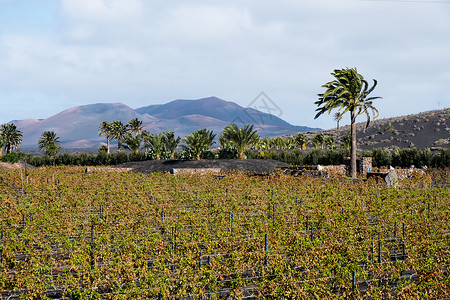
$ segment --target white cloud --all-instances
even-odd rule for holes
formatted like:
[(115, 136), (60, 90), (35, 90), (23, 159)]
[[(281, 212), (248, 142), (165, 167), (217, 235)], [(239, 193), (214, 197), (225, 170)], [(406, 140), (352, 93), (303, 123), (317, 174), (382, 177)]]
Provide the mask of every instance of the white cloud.
[(8, 89), (24, 89), (45, 91), (49, 93), (59, 93), (64, 90), (77, 93), (82, 88), (89, 90), (94, 89), (96, 84), (101, 88), (105, 88), (102, 82), (109, 82), (113, 86), (119, 81), (121, 77), (126, 78), (136, 74), (134, 69), (141, 69), (146, 63), (146, 57), (134, 49), (119, 46), (111, 48), (105, 46), (63, 45), (56, 43), (50, 39), (10, 36), (3, 39), (0, 46), (3, 51), (2, 60), (0, 57), (0, 64), (5, 72), (1, 72), (0, 79), (4, 82), (8, 82)]
[(69, 17), (76, 20), (82, 20), (94, 22), (120, 22), (129, 21), (135, 18), (138, 18), (142, 16), (143, 8), (142, 0), (63, 0), (61, 1), (63, 13)]
[(122, 39), (127, 39), (128, 36), (137, 38), (133, 31), (139, 30), (143, 23), (146, 10), (143, 0), (61, 0), (61, 15), (64, 21), (63, 31), (61, 39), (66, 42), (104, 43), (113, 44)]
[[(333, 127), (335, 122), (325, 116), (313, 122), (315, 95), (320, 92), (322, 84), (332, 79), (330, 75), (334, 68), (355, 67), (368, 79), (376, 78), (380, 82), (374, 94), (385, 97), (379, 103), (381, 116), (432, 109), (434, 104), (424, 98), (442, 99), (441, 95), (448, 95), (448, 67), (450, 63), (450, 41), (446, 38), (450, 30), (449, 5), (348, 0), (319, 0), (315, 1), (293, 0), (268, 1), (264, 0), (193, 1), (103, 0), (61, 0), (61, 14), (50, 34), (38, 34), (34, 31), (0, 33), (0, 85), (6, 96), (19, 99), (32, 98), (47, 103), (47, 99), (64, 98), (68, 106), (99, 101), (121, 101), (135, 107), (181, 98), (192, 98), (215, 95), (247, 106), (260, 91), (265, 91), (284, 111), (283, 117), (292, 123), (317, 127)], [(1, 122), (9, 121), (18, 109), (11, 105), (0, 113)], [(450, 107), (446, 96), (442, 105)], [(16, 13), (20, 17), (20, 8)]]
[(171, 12), (169, 21), (164, 29), (173, 34), (178, 35), (182, 38), (208, 39), (215, 38), (225, 38), (228, 36), (238, 34), (250, 30), (253, 26), (251, 18), (248, 12), (236, 8), (211, 6), (205, 5), (182, 5)]

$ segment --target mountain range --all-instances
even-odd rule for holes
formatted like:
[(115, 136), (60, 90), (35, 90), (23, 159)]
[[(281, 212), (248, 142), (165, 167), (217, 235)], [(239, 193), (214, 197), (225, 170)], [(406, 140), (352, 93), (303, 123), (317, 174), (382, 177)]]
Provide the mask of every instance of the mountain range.
[(73, 107), (43, 120), (29, 119), (12, 121), (23, 134), (22, 147), (29, 148), (37, 147), (39, 139), (43, 131), (54, 131), (60, 138), (62, 148), (96, 148), (105, 143), (105, 138), (98, 135), (98, 130), (102, 121), (110, 122), (117, 120), (126, 123), (132, 119), (137, 118), (143, 122), (144, 129), (152, 133), (160, 133), (165, 130), (170, 131), (183, 138), (190, 133), (202, 128), (212, 129), (215, 133), (219, 134), (223, 128), (232, 123), (242, 126), (246, 124), (252, 124), (261, 137), (274, 137), (321, 129), (293, 125), (272, 114), (249, 107), (245, 108), (233, 102), (223, 100), (216, 97), (209, 97), (196, 100), (176, 100), (162, 105), (151, 105), (134, 109), (122, 103), (100, 103)]

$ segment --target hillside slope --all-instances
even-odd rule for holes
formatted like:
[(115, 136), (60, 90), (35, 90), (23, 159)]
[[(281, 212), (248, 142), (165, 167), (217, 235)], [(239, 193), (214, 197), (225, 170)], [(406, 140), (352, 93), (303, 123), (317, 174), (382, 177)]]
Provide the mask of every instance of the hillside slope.
[[(420, 149), (433, 148), (450, 148), (450, 108), (438, 110), (390, 118), (381, 119), (377, 119), (371, 122), (368, 128), (364, 132), (365, 122), (357, 123), (357, 129), (358, 149), (388, 148), (394, 146), (402, 148), (416, 148)], [(338, 128), (319, 131), (327, 136), (335, 136), (337, 140), (346, 135), (350, 135), (350, 125)], [(304, 133), (311, 139), (318, 131), (311, 131)], [(365, 120), (362, 116), (360, 120)]]

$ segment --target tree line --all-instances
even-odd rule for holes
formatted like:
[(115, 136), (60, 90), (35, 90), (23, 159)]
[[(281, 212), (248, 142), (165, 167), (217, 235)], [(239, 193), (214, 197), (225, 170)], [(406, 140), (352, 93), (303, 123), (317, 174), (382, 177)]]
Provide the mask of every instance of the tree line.
[[(117, 151), (126, 150), (130, 151), (133, 155), (137, 155), (140, 151), (149, 152), (158, 160), (162, 158), (166, 159), (175, 157), (175, 153), (181, 142), (186, 143), (182, 147), (184, 152), (182, 156), (194, 155), (196, 159), (200, 159), (203, 152), (207, 152), (215, 142), (216, 134), (211, 130), (201, 129), (194, 132), (182, 139), (172, 131), (163, 131), (163, 133), (150, 133), (143, 129), (143, 122), (136, 118), (125, 124), (120, 121), (104, 121), (100, 124), (98, 134), (106, 137), (106, 146), (100, 147), (99, 151), (110, 154), (111, 141), (117, 140)], [(226, 127), (218, 138), (219, 148), (235, 154), (223, 155), (232, 158), (244, 159), (244, 151), (248, 148), (255, 150), (268, 150), (273, 149), (277, 150), (298, 149), (304, 150), (310, 145), (317, 149), (350, 149), (350, 136), (343, 136), (338, 146), (334, 137), (330, 136), (325, 137), (322, 133), (317, 133), (310, 141), (305, 135), (301, 133), (291, 137), (260, 138), (251, 125), (245, 125), (242, 129), (233, 123)], [(0, 156), (4, 147), (6, 155), (21, 145), (23, 134), (17, 128), (15, 124), (8, 123), (2, 125), (0, 132)], [(52, 156), (61, 151), (60, 138), (54, 131), (44, 131), (38, 142), (38, 147), (45, 155)]]
[[(420, 150), (415, 148), (403, 148), (405, 149), (395, 148), (391, 150), (376, 148), (372, 150), (367, 150), (360, 152), (358, 156), (363, 157), (372, 157), (372, 166), (378, 168), (386, 168), (393, 167), (408, 168), (412, 166), (419, 168), (425, 167), (438, 168), (445, 168), (450, 167), (450, 149), (444, 149), (438, 152), (433, 152), (429, 149)], [(350, 156), (350, 150), (346, 149), (325, 150), (317, 149), (313, 149), (306, 151), (296, 149), (294, 150), (288, 150), (276, 151), (272, 150), (255, 152), (256, 151), (247, 151), (246, 153), (248, 158), (263, 159), (272, 159), (285, 162), (289, 164), (298, 166), (309, 165), (335, 165), (344, 164), (346, 159)]]
[[(142, 122), (136, 118), (124, 124), (120, 121), (112, 121), (114, 122), (103, 121), (100, 126), (99, 131), (99, 135), (106, 136), (107, 144), (104, 150), (108, 155), (110, 152), (110, 141), (117, 140), (117, 151), (119, 152), (123, 149), (129, 150), (135, 156), (142, 150), (153, 155), (155, 159), (168, 158), (174, 158), (176, 151), (181, 141), (183, 143), (181, 156), (188, 158), (194, 157), (195, 159), (200, 160), (204, 152), (210, 151), (212, 146), (215, 142), (216, 134), (211, 130), (205, 129), (200, 129), (188, 135), (183, 139), (176, 137), (174, 131), (163, 131), (163, 133), (150, 133), (143, 129)], [(222, 148), (227, 148), (235, 150), (237, 157), (243, 159), (245, 150), (259, 140), (258, 136), (252, 125), (246, 125), (240, 129), (236, 124), (233, 123), (224, 128), (218, 139)]]
[[(183, 150), (179, 156), (180, 158), (200, 160), (203, 157), (211, 156), (211, 148), (215, 141), (216, 135), (212, 130), (204, 129), (200, 129), (188, 135), (183, 139), (176, 137), (174, 131), (163, 131), (163, 133), (151, 133), (143, 129), (143, 122), (136, 117), (125, 124), (117, 120), (110, 122), (104, 121), (100, 124), (98, 132), (100, 136), (105, 136), (107, 141), (106, 146), (101, 146), (98, 153), (103, 153), (110, 154), (110, 142), (116, 140), (117, 142), (117, 151), (128, 150), (132, 156), (137, 157), (143, 150), (147, 157), (159, 160), (163, 158), (165, 159), (174, 158), (180, 142), (185, 143), (181, 146)], [(247, 125), (240, 128), (233, 123), (224, 128), (218, 139), (222, 149), (234, 154), (229, 156), (236, 156), (231, 158), (238, 158), (243, 159), (245, 150), (259, 141), (259, 137), (253, 127), (253, 125)], [(0, 149), (5, 149), (7, 156), (15, 149), (19, 147), (22, 141), (23, 133), (17, 129), (16, 125), (8, 123), (2, 125), (0, 132)], [(47, 156), (51, 157), (56, 155), (61, 150), (60, 141), (60, 137), (53, 131), (44, 131), (41, 136), (38, 142), (38, 147)]]
[[(3, 154), (3, 148), (7, 155), (20, 146), (22, 142), (23, 134), (20, 130), (18, 130), (16, 125), (12, 123), (6, 123), (1, 125), (0, 130), (0, 158)], [(59, 139), (53, 131), (44, 131), (41, 136), (38, 142), (38, 146), (40, 150), (44, 151), (45, 155), (53, 155), (57, 153), (61, 148), (59, 144)]]
[[(152, 133), (143, 130), (142, 122), (136, 118), (125, 124), (119, 121), (108, 122), (104, 120), (99, 127), (99, 135), (107, 137), (107, 145), (99, 148), (97, 155), (82, 154), (78, 155), (65, 153), (57, 154), (61, 150), (60, 139), (53, 131), (44, 131), (39, 140), (38, 145), (44, 156), (28, 156), (26, 161), (35, 166), (52, 165), (114, 165), (130, 161), (140, 161), (152, 159), (184, 159), (188, 160), (211, 159), (249, 158), (256, 159), (275, 159), (294, 165), (323, 164), (342, 164), (345, 158), (350, 156), (350, 136), (343, 136), (338, 146), (333, 137), (326, 137), (320, 132), (310, 139), (301, 133), (291, 137), (260, 138), (251, 124), (240, 128), (235, 124), (231, 124), (223, 129), (217, 140), (219, 147), (214, 151), (210, 150), (215, 141), (216, 134), (211, 130), (200, 129), (188, 135), (183, 139), (175, 136), (174, 132)], [(371, 151), (365, 151), (359, 154), (372, 157), (374, 167), (381, 166), (408, 167), (412, 165), (419, 167), (425, 166), (434, 167), (450, 167), (450, 150), (443, 150), (439, 153), (433, 153), (429, 150), (407, 149), (395, 148), (391, 150), (381, 149), (375, 149)], [(11, 152), (20, 146), (22, 134), (14, 124), (2, 124), (0, 131), (1, 147), (11, 159), (16, 161), (26, 156), (19, 151)], [(116, 140), (118, 147), (117, 152), (110, 153), (110, 142)], [(186, 143), (181, 146), (182, 151), (176, 151), (181, 142)], [(119, 127), (123, 133), (115, 132)], [(306, 150), (308, 145), (311, 150)]]

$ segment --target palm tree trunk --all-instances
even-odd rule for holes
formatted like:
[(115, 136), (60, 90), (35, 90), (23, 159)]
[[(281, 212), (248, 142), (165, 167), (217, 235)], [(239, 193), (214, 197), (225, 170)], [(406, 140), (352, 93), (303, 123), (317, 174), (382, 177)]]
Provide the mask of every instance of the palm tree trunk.
[(239, 159), (244, 159), (244, 154), (245, 153), (241, 152), (239, 154)]
[(107, 154), (110, 154), (110, 141), (108, 137), (107, 140)]
[(356, 123), (355, 121), (356, 117), (354, 112), (351, 112), (351, 154), (350, 169), (350, 173), (352, 178), (355, 179), (357, 178), (356, 159), (357, 146), (356, 141)]

